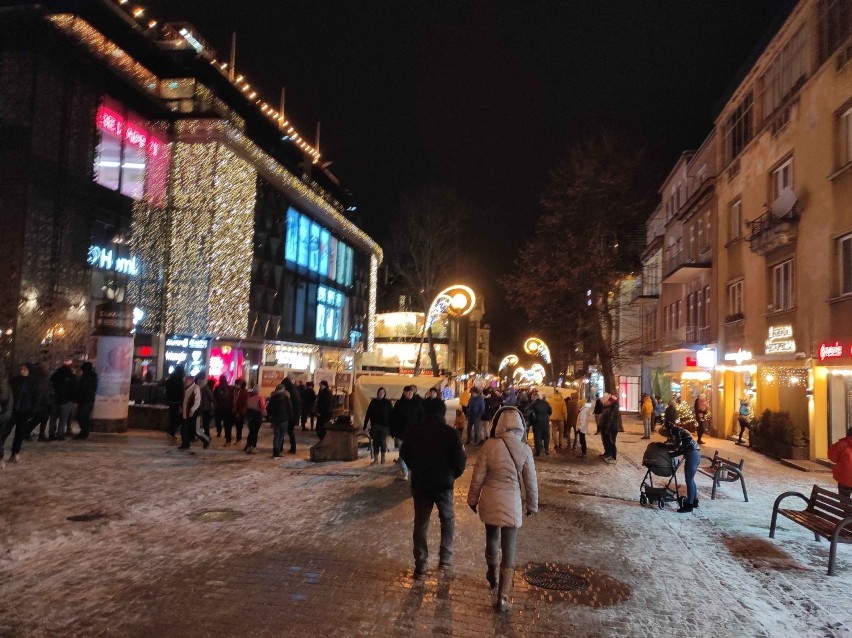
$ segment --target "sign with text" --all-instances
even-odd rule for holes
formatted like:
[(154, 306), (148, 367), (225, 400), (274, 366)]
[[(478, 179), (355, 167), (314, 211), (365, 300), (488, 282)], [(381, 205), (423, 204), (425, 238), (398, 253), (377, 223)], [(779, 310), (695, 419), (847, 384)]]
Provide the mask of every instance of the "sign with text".
[(818, 357), (821, 362), (827, 360), (845, 357), (852, 357), (852, 345), (836, 341), (832, 343), (821, 343), (818, 349)]

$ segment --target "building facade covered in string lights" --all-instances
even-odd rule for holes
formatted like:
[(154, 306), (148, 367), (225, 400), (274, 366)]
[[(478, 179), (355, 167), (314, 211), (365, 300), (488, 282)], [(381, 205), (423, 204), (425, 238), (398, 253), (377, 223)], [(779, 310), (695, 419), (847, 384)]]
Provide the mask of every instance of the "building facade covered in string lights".
[(299, 135), (284, 113), (263, 102), (241, 74), (219, 60), (192, 26), (159, 24), (140, 7), (113, 0), (80, 0), (72, 2), (22, 2), (0, 14), (0, 216), (8, 249), (0, 269), (0, 327), (3, 349), (13, 361), (40, 360), (50, 365), (67, 356), (86, 357), (94, 307), (107, 299), (132, 305), (136, 332), (134, 372), (160, 378), (181, 363), (188, 371), (255, 379), (260, 366), (282, 366), (305, 372), (351, 370), (354, 353), (372, 348), (378, 266), (382, 259), (382, 249), (351, 220), (354, 209), (350, 195), (322, 165), (320, 152)]

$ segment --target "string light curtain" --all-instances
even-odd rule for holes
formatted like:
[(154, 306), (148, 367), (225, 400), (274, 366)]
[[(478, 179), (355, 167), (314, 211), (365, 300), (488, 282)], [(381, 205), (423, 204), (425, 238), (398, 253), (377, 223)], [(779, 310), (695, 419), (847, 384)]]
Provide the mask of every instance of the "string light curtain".
[(787, 387), (807, 387), (809, 368), (793, 367), (761, 366), (759, 373), (761, 383), (767, 385), (781, 385)]

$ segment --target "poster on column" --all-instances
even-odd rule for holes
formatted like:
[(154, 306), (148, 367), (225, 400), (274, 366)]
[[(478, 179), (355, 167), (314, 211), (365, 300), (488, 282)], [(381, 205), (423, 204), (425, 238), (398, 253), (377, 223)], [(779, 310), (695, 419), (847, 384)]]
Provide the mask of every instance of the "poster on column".
[(94, 338), (95, 356), (95, 367), (98, 378), (98, 384), (95, 403), (92, 414), (92, 419), (109, 420), (120, 420), (128, 418), (128, 406), (133, 357), (133, 338), (117, 336), (99, 336)]

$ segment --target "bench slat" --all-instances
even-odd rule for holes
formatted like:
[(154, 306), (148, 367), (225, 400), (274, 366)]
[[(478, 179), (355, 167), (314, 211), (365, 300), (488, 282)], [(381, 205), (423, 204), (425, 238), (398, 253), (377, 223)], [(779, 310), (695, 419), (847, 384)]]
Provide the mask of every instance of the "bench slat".
[(811, 511), (822, 511), (831, 516), (835, 516), (839, 519), (847, 518), (847, 517), (852, 516), (852, 510), (847, 509), (840, 506), (836, 506), (821, 500), (817, 500), (810, 503), (808, 509)]

